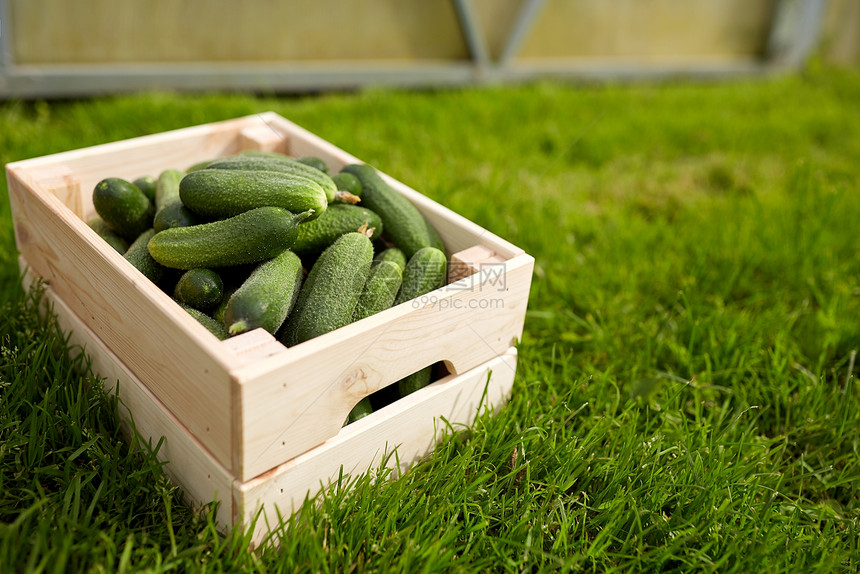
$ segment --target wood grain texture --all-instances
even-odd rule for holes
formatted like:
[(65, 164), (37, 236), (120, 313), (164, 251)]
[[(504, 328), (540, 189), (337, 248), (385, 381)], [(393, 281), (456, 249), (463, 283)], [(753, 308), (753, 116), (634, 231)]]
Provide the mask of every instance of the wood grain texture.
[(36, 273), (45, 279), (53, 290), (111, 351), (122, 358), (124, 363), (174, 415), (182, 421), (222, 464), (229, 466), (231, 461), (230, 380), (225, 355), (219, 341), (110, 247), (56, 197), (40, 187), (38, 167), (28, 169), (25, 161), (6, 166), (18, 249)]
[[(270, 528), (277, 525), (278, 513), (287, 516), (298, 510), (307, 495), (313, 496), (324, 486), (337, 479), (341, 469), (348, 475), (355, 475), (378, 467), (384, 462), (397, 473), (401, 473), (433, 449), (436, 443), (446, 432), (442, 417), (455, 428), (473, 424), (479, 405), (497, 410), (509, 399), (514, 379), (517, 355), (515, 349), (510, 349), (489, 362), (465, 373), (444, 378), (344, 428), (333, 438), (256, 479), (235, 484), (238, 519), (247, 524), (261, 507), (264, 512), (255, 529), (254, 540), (258, 543)], [(397, 457), (385, 457), (396, 450)]]
[(296, 346), (256, 363), (246, 365), (234, 373), (239, 385), (239, 417), (236, 443), (241, 464), (233, 470), (240, 479), (246, 480), (314, 447), (336, 434), (349, 411), (360, 399), (423, 367), (444, 360), (452, 373), (462, 373), (505, 353), (521, 336), (534, 260), (524, 254), (500, 264), (495, 274), (477, 275), (434, 291), (423, 298), (410, 301)]
[[(128, 179), (235, 153), (240, 149), (279, 146), (293, 155), (321, 156), (333, 171), (360, 160), (278, 115), (266, 113), (8, 164), (7, 168), (17, 245), (35, 271), (49, 281), (53, 290), (146, 387), (238, 480), (248, 480), (336, 436), (347, 413), (358, 400), (427, 365), (444, 360), (452, 373), (462, 373), (502, 354), (521, 336), (534, 260), (520, 249), (382, 173), (382, 177), (412, 202), (438, 230), (450, 254), (477, 246), (493, 254), (497, 264), (426, 295), (288, 350), (270, 337), (249, 333), (223, 343), (217, 340), (95, 234), (81, 219), (93, 213), (89, 190), (99, 179), (112, 175)], [(74, 181), (74, 185), (51, 184), (47, 190), (43, 182)], [(69, 209), (68, 202), (84, 202), (83, 209)]]
[[(219, 501), (216, 517), (217, 523), (225, 529), (232, 525), (233, 514), (232, 501), (233, 477), (188, 431), (180, 421), (170, 413), (124, 365), (50, 288), (45, 288), (43, 304), (51, 307), (61, 329), (68, 334), (72, 353), (82, 352), (87, 355), (93, 371), (99, 375), (106, 391), (117, 394), (120, 401), (119, 413), (126, 433), (136, 431), (140, 438), (154, 446), (163, 438), (165, 439), (157, 454), (158, 459), (166, 463), (163, 470), (181, 488), (192, 505), (206, 504), (214, 500)], [(23, 274), (25, 286), (32, 285), (38, 278), (33, 272)], [(22, 257), (20, 263), (23, 271), (29, 267)]]

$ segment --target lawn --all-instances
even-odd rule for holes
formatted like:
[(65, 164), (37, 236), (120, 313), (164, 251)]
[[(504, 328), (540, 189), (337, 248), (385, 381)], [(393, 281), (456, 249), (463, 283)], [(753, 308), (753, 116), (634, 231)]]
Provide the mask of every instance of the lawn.
[(281, 541), (250, 552), (242, 531), (225, 536), (211, 525), (211, 508), (191, 509), (163, 474), (152, 449), (129, 441), (119, 429), (115, 401), (100, 391), (84, 358), (72, 356), (54, 321), (39, 319), (35, 295), (21, 291), (5, 180), (0, 205), (0, 572), (366, 571), (602, 571), (837, 572), (860, 571), (860, 357), (860, 143), (860, 73), (811, 68), (798, 75), (704, 84), (572, 85), (554, 83), (439, 91), (373, 91), (288, 98), (266, 96), (143, 94), (89, 100), (0, 104), (0, 158), (5, 162), (263, 111), (276, 111), (512, 242), (537, 258), (512, 400), (503, 411), (440, 443), (434, 455), (397, 480), (371, 475), (353, 478), (351, 488), (333, 488), (275, 534)]

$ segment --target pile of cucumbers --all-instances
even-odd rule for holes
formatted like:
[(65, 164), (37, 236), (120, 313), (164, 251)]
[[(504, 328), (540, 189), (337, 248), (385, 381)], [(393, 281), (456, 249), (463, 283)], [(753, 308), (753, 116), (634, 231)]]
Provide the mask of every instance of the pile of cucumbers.
[[(168, 169), (156, 177), (144, 176), (132, 181), (110, 177), (99, 182), (92, 193), (96, 215), (88, 221), (89, 226), (138, 270), (167, 293), (220, 340), (260, 327), (275, 335), (285, 346), (292, 346), (420, 296), (446, 284), (447, 261), (440, 235), (413, 205), (389, 185), (372, 166), (351, 163), (332, 176), (323, 160), (313, 157), (294, 158), (278, 153), (250, 151), (193, 165), (186, 170)], [(428, 367), (397, 383), (398, 394), (402, 396), (429, 384), (432, 370)], [(349, 423), (371, 412), (370, 401), (365, 398), (350, 414)]]

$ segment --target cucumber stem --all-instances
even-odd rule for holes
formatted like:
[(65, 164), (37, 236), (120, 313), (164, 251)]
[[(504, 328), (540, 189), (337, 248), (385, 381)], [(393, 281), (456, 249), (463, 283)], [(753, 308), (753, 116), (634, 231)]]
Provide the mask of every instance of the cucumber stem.
[(235, 335), (243, 333), (248, 330), (248, 326), (245, 320), (241, 320), (235, 322), (229, 326), (228, 331), (231, 335)]
[(335, 194), (335, 201), (343, 203), (353, 204), (357, 204), (361, 201), (360, 197), (351, 193), (347, 191), (337, 191)]

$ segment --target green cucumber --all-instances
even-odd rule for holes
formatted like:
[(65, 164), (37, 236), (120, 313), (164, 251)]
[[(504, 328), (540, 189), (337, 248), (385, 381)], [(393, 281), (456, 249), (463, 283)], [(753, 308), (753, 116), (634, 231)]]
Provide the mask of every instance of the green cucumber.
[(165, 271), (164, 267), (154, 260), (147, 248), (149, 242), (156, 233), (154, 229), (149, 229), (139, 235), (124, 254), (124, 258), (154, 283), (158, 283), (161, 279)]
[(316, 183), (308, 179), (290, 174), (270, 171), (234, 170), (206, 168), (186, 175), (180, 183), (180, 197), (184, 205), (194, 212), (205, 217), (223, 218), (237, 215), (255, 208), (267, 206), (283, 208), (294, 213), (299, 213), (313, 210), (311, 219), (318, 217), (327, 209), (327, 198), (324, 190)]
[(372, 243), (364, 234), (353, 232), (341, 236), (320, 255), (306, 279), (294, 308), (277, 337), (287, 346), (293, 346), (343, 326), (350, 323), (357, 301), (368, 276), (373, 253)]
[(87, 225), (92, 229), (114, 249), (120, 254), (124, 254), (129, 247), (129, 243), (112, 229), (100, 216), (96, 215), (87, 220)]
[(173, 228), (158, 232), (149, 242), (149, 251), (153, 258), (164, 266), (181, 269), (191, 269), (199, 267), (224, 267), (259, 262), (274, 257), (290, 247), (295, 240), (298, 225), (310, 216), (311, 211), (295, 214), (279, 207), (261, 207), (240, 214), (231, 218), (194, 226)]
[(133, 184), (123, 179), (115, 177), (109, 177), (96, 184), (93, 194), (93, 204), (98, 215), (118, 234), (129, 241), (133, 241), (142, 233), (151, 227), (154, 214), (154, 206), (144, 193)]
[(305, 156), (295, 159), (299, 162), (310, 166), (315, 168), (324, 173), (328, 174), (329, 170), (328, 166), (325, 161), (320, 158), (313, 156)]
[(331, 176), (331, 178), (334, 182), (338, 190), (348, 192), (359, 197), (361, 196), (361, 184), (357, 177), (350, 173), (342, 172)]
[(405, 269), (407, 261), (405, 254), (399, 249), (395, 247), (391, 247), (383, 250), (376, 255), (373, 260), (374, 264), (384, 261), (389, 261), (396, 264), (402, 271)]
[(431, 365), (407, 376), (397, 382), (396, 385), (399, 397), (402, 398), (430, 384), (432, 373), (432, 365)]
[(218, 161), (218, 158), (212, 158), (194, 163), (185, 170), (186, 174), (203, 169), (207, 168), (209, 165), (215, 161)]
[(172, 168), (164, 171), (159, 175), (156, 186), (155, 199), (155, 207), (157, 212), (172, 203), (179, 200), (179, 185), (185, 173)]
[(356, 321), (375, 314), (391, 307), (394, 302), (402, 282), (402, 271), (396, 263), (389, 261), (382, 261), (372, 266), (370, 273), (359, 297), (353, 314), (352, 321)]
[(364, 164), (351, 164), (343, 168), (343, 172), (352, 174), (360, 181), (362, 189), (361, 197), (362, 205), (378, 214), (382, 220), (386, 236), (409, 258), (418, 250), (425, 247), (432, 247), (444, 251), (444, 245), (436, 231), (411, 202), (391, 187), (372, 166)]
[(187, 227), (200, 223), (199, 218), (190, 210), (182, 204), (181, 200), (178, 199), (158, 210), (153, 220), (153, 227), (157, 232), (174, 227)]
[(426, 247), (416, 252), (409, 260), (403, 272), (403, 279), (401, 288), (395, 301), (395, 305), (405, 302), (430, 292), (445, 285), (447, 277), (447, 260), (444, 252), (432, 247)]
[(155, 199), (157, 183), (157, 179), (150, 175), (142, 176), (134, 180), (132, 183), (146, 195), (149, 200), (154, 203)]
[(348, 415), (345, 424), (349, 424), (361, 419), (373, 412), (372, 406), (369, 397), (365, 397), (355, 405)]
[(234, 286), (229, 288), (225, 288), (225, 291), (221, 301), (219, 303), (211, 313), (211, 317), (223, 325), (226, 308), (230, 298), (238, 288), (238, 286)]
[(275, 334), (289, 314), (295, 302), (301, 285), (302, 275), (302, 263), (298, 256), (291, 251), (287, 250), (276, 257), (260, 264), (230, 298), (224, 312), (223, 322), (232, 336), (261, 327), (270, 333)]
[(180, 277), (174, 288), (173, 298), (178, 301), (188, 306), (207, 312), (217, 305), (221, 300), (224, 294), (224, 286), (221, 277), (215, 272), (207, 268), (195, 268), (187, 271)]
[(327, 200), (331, 202), (335, 201), (338, 189), (335, 183), (329, 175), (313, 167), (286, 156), (278, 154), (274, 155), (263, 155), (243, 153), (237, 156), (226, 157), (211, 163), (206, 168), (211, 169), (237, 170), (256, 171), (271, 171), (285, 173), (306, 178), (319, 184), (326, 193)]
[(331, 204), (321, 216), (300, 226), (296, 241), (291, 249), (301, 255), (319, 253), (331, 244), (339, 237), (350, 232), (357, 232), (363, 225), (370, 234), (369, 238), (374, 239), (382, 233), (383, 229), (382, 221), (377, 214), (365, 208), (347, 204)]
[(201, 311), (192, 307), (179, 303), (182, 308), (220, 340), (225, 340), (230, 336), (224, 325)]

